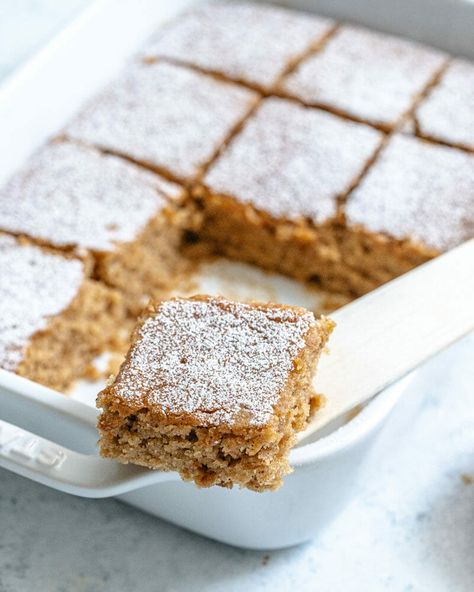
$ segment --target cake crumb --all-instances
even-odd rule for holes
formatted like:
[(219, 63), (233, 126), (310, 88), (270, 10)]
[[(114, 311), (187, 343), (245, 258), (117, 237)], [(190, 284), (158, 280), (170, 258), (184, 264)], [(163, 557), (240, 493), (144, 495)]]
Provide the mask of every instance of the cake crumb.
[(262, 558), (261, 560), (261, 564), (262, 566), (266, 566), (268, 563), (270, 559), (270, 555), (269, 554), (265, 554)]

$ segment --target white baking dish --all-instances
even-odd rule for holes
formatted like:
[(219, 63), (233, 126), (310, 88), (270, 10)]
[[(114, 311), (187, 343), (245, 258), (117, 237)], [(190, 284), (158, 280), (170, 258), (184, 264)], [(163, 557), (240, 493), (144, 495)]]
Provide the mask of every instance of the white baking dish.
[[(248, 548), (277, 548), (297, 544), (310, 538), (329, 521), (344, 503), (356, 494), (354, 483), (362, 461), (378, 430), (404, 392), (409, 377), (378, 395), (355, 419), (344, 418), (342, 427), (332, 425), (329, 434), (314, 442), (302, 445), (292, 451), (291, 462), (296, 470), (286, 479), (284, 487), (274, 493), (257, 494), (249, 491), (219, 489), (199, 490), (191, 484), (182, 482), (176, 474), (156, 473), (156, 483), (118, 496), (123, 500), (148, 512), (215, 539)], [(33, 149), (61, 127), (82, 102), (114, 75), (125, 61), (158, 25), (188, 6), (197, 3), (190, 0), (139, 0), (105, 0), (94, 5), (0, 89), (0, 182), (18, 167)], [(439, 0), (405, 0), (395, 3), (390, 0), (360, 0), (356, 6), (343, 0), (300, 0), (288, 4), (344, 19), (355, 21), (424, 41), (456, 53), (473, 56), (474, 4)], [(95, 411), (92, 407), (94, 388), (79, 387), (70, 399), (23, 379), (0, 372), (0, 419), (4, 419), (69, 448), (89, 454), (95, 451)], [(284, 300), (300, 302), (304, 294), (290, 283), (283, 283), (280, 294)]]

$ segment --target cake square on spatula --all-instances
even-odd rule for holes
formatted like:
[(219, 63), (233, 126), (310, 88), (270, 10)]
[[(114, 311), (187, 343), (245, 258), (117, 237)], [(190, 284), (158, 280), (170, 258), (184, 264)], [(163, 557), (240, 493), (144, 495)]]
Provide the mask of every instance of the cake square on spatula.
[(333, 322), (325, 318), (317, 320), (312, 313), (302, 308), (270, 304), (232, 302), (218, 297), (196, 296), (191, 298), (178, 298), (151, 305), (137, 326), (130, 350), (115, 380), (98, 395), (97, 404), (102, 410), (99, 422), (101, 455), (126, 463), (131, 462), (152, 468), (178, 471), (185, 480), (192, 480), (200, 487), (239, 485), (256, 491), (273, 490), (282, 485), (282, 477), (291, 471), (287, 455), (296, 438), (296, 433), (304, 428), (309, 417), (313, 398), (312, 381), (317, 362), (333, 327)]

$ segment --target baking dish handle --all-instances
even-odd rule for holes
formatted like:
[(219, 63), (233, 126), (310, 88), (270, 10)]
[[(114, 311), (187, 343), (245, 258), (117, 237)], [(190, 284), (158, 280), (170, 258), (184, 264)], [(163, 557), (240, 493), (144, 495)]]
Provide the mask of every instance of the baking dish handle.
[(17, 474), (60, 491), (84, 497), (95, 498), (104, 498), (121, 494), (162, 481), (174, 479), (176, 474), (151, 470), (133, 465), (125, 465), (93, 455), (82, 454), (45, 439), (5, 421), (0, 420), (0, 466)]

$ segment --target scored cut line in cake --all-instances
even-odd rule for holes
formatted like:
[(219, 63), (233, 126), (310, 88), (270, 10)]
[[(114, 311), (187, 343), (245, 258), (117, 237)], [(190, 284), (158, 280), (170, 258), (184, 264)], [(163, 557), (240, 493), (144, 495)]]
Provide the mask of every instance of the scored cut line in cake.
[(307, 104), (324, 107), (337, 113), (390, 130), (415, 104), (417, 99), (435, 78), (445, 64), (448, 57), (438, 51), (413, 42), (357, 27), (341, 26), (321, 50), (305, 59), (280, 85), (283, 93), (288, 93)]
[(251, 90), (234, 84), (221, 81), (209, 76), (184, 67), (164, 62), (153, 64), (132, 64), (122, 75), (88, 105), (65, 130), (66, 136), (124, 156), (136, 161), (180, 182), (189, 182), (197, 178), (216, 153), (225, 143), (234, 130), (256, 104), (259, 95)]
[(353, 186), (381, 144), (383, 137), (381, 133), (365, 125), (347, 121), (329, 113), (305, 107), (294, 102), (277, 98), (269, 98), (264, 100), (230, 144), (209, 169), (202, 182), (213, 193), (231, 196), (239, 202), (246, 203), (277, 218), (298, 219), (309, 218), (315, 223), (320, 223), (335, 216), (337, 211), (337, 199), (345, 195)]
[(322, 41), (333, 29), (335, 25), (332, 20), (305, 13), (293, 11), (284, 8), (246, 3), (234, 3), (230, 4), (205, 5), (189, 12), (160, 31), (158, 36), (142, 51), (145, 58), (165, 58), (178, 61), (212, 72), (218, 73), (231, 79), (253, 85), (260, 89), (270, 89), (293, 62)]

